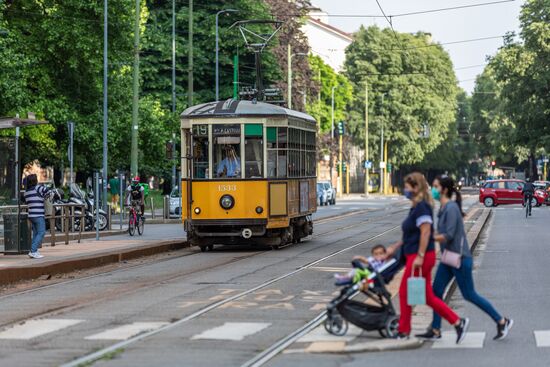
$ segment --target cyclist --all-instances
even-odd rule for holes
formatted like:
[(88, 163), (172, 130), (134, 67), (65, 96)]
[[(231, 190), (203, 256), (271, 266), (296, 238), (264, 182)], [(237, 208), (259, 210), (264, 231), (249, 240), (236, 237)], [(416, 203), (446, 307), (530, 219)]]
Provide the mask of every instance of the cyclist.
[(144, 215), (144, 188), (140, 184), (140, 179), (138, 175), (131, 179), (131, 184), (127, 187), (125, 201), (127, 205), (131, 205), (135, 203), (139, 203), (140, 209), (140, 214), (142, 218)]
[(529, 216), (531, 216), (531, 211), (532, 207), (531, 203), (535, 190), (534, 184), (530, 182), (530, 178), (527, 178), (525, 183), (522, 189), (523, 199), (523, 201), (524, 205), (528, 205), (529, 211)]

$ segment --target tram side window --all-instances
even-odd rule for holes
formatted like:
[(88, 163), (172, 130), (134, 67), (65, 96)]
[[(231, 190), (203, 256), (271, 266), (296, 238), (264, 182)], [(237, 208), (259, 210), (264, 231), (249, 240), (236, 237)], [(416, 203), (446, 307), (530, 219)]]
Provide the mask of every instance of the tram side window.
[(215, 177), (222, 178), (241, 178), (240, 141), (240, 125), (236, 124), (226, 125), (218, 124), (220, 125), (212, 125), (212, 134), (214, 142), (214, 164), (213, 168)]
[(208, 167), (209, 163), (208, 156), (208, 125), (193, 125), (193, 178), (208, 178)]
[(266, 127), (267, 155), (268, 153), (267, 160), (267, 176), (270, 178), (277, 177), (277, 127)]
[(245, 134), (245, 178), (259, 178), (263, 177), (263, 124), (244, 124)]

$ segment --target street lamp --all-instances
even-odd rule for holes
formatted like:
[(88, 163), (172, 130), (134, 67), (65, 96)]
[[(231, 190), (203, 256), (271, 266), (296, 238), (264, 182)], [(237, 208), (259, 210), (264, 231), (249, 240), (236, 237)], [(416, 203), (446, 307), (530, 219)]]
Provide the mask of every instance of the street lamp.
[(216, 13), (215, 20), (215, 80), (215, 98), (217, 102), (219, 99), (219, 40), (218, 23), (220, 14), (234, 12), (239, 12), (235, 9), (224, 9)]
[(288, 63), (287, 61), (288, 70), (287, 75), (288, 73), (288, 86), (287, 90), (288, 98), (287, 96), (288, 104), (288, 108), (292, 110), (292, 58), (296, 56), (307, 56), (307, 54), (305, 53), (298, 53), (292, 54), (291, 51), (291, 46), (289, 43), (288, 48)]

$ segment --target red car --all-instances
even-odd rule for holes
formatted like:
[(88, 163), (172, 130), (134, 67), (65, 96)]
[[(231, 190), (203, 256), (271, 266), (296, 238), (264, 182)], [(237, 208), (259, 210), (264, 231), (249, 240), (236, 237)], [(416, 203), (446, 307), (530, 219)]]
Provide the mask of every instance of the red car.
[[(487, 207), (490, 207), (503, 204), (523, 204), (523, 197), (522, 190), (525, 182), (521, 180), (509, 179), (503, 179), (501, 180), (494, 180), (488, 181), (480, 188), (479, 201)], [(548, 194), (542, 190), (536, 189), (533, 199), (532, 206), (540, 206), (546, 201)]]

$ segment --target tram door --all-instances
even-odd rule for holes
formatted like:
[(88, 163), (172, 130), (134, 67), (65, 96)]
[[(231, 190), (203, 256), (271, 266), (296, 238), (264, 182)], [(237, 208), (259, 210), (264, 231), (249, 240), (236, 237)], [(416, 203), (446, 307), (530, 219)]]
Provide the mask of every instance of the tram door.
[(193, 164), (193, 157), (191, 153), (191, 134), (189, 129), (182, 129), (181, 140), (182, 144), (181, 153), (181, 195), (182, 221), (190, 219), (192, 198), (191, 187), (192, 189), (191, 180), (192, 176), (190, 171)]

